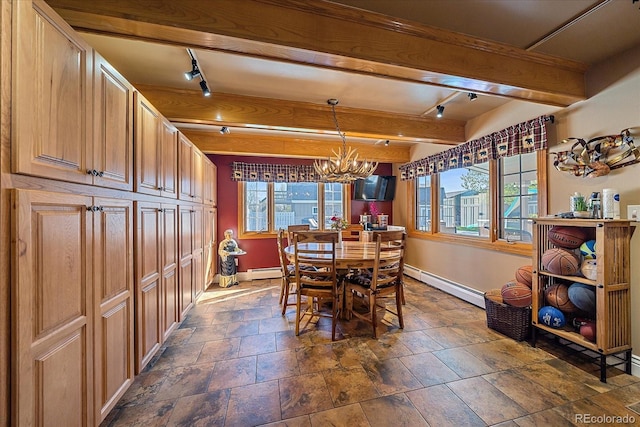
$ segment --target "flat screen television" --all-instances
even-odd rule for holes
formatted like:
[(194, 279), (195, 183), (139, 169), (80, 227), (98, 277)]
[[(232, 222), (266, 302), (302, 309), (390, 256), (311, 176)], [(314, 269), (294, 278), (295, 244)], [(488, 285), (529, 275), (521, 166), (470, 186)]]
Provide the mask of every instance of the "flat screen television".
[(396, 180), (395, 176), (372, 175), (364, 179), (356, 180), (354, 184), (354, 192), (353, 199), (355, 200), (372, 201), (393, 201), (395, 194)]

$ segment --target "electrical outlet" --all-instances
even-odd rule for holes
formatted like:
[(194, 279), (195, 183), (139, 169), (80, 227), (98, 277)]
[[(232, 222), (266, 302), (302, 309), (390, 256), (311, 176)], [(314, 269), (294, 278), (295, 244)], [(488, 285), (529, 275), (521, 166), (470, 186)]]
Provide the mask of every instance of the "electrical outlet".
[(628, 205), (627, 208), (627, 219), (633, 221), (640, 222), (640, 205)]

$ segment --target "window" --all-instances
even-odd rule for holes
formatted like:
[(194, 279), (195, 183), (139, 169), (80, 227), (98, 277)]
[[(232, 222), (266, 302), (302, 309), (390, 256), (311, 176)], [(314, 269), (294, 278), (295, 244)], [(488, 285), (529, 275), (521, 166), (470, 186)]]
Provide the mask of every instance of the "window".
[(452, 169), (436, 174), (418, 177), (411, 181), (413, 186), (413, 197), (411, 201), (413, 213), (413, 231), (434, 238), (459, 239), (467, 244), (484, 246), (501, 242), (506, 244), (500, 250), (519, 252), (530, 251), (530, 246), (522, 246), (521, 250), (514, 243), (532, 244), (532, 224), (531, 219), (546, 214), (546, 200), (545, 185), (539, 183), (546, 183), (546, 150), (539, 150), (535, 152), (501, 158), (469, 167)]
[(439, 224), (438, 231), (442, 233), (456, 234), (468, 236), (488, 236), (489, 190), (489, 178), (488, 163), (483, 163), (466, 168), (454, 169), (440, 173), (439, 180), (440, 184), (439, 191)]
[(538, 217), (538, 187), (536, 157), (534, 152), (515, 156), (499, 159), (499, 170), (500, 182), (499, 225), (498, 230), (499, 238), (512, 241), (532, 242), (532, 224), (530, 219)]
[(244, 222), (241, 226), (241, 234), (262, 233), (274, 233), (281, 228), (286, 229), (288, 225), (301, 224), (309, 224), (311, 229), (329, 229), (331, 215), (345, 216), (346, 185), (332, 183), (294, 182), (241, 182), (240, 187), (240, 195)]

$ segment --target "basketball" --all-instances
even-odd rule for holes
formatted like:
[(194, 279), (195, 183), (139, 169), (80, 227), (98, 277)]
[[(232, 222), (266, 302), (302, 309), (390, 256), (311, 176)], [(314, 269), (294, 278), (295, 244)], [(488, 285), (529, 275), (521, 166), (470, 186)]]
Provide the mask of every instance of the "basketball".
[(596, 327), (595, 323), (591, 321), (586, 321), (588, 322), (584, 322), (584, 324), (580, 326), (579, 332), (583, 337), (589, 341), (594, 342), (596, 341)]
[(526, 285), (515, 281), (511, 281), (502, 286), (501, 293), (504, 303), (517, 307), (528, 307), (532, 301), (532, 290)]
[(571, 301), (568, 294), (568, 286), (564, 284), (554, 284), (556, 285), (549, 286), (544, 292), (547, 303), (552, 306), (566, 313), (572, 313), (577, 311), (578, 309)]
[(501, 292), (501, 289), (494, 289), (487, 291), (485, 294), (486, 298), (497, 303), (502, 304), (503, 304), (503, 300)]
[(597, 264), (595, 259), (585, 259), (582, 263), (580, 270), (583, 276), (591, 280), (597, 280)]
[(567, 226), (554, 226), (549, 229), (547, 237), (555, 246), (571, 249), (577, 249), (587, 238), (587, 232), (584, 228)]
[(539, 310), (538, 314), (538, 318), (539, 322), (547, 326), (555, 328), (562, 328), (565, 324), (565, 319), (564, 315), (561, 311), (554, 307), (550, 306), (544, 306)]
[(517, 282), (522, 283), (526, 285), (530, 288), (532, 287), (532, 265), (524, 265), (526, 266), (519, 267), (516, 271), (515, 278)]
[(586, 241), (580, 245), (579, 249), (582, 256), (586, 259), (595, 259), (596, 257), (596, 241), (594, 240), (588, 240)]
[(579, 260), (576, 254), (563, 248), (550, 248), (543, 253), (541, 260), (542, 268), (554, 274), (563, 275), (575, 275), (579, 269)]
[(596, 295), (594, 287), (586, 284), (578, 283), (574, 283), (568, 287), (568, 296), (571, 302), (578, 308), (590, 316), (595, 316), (596, 310)]

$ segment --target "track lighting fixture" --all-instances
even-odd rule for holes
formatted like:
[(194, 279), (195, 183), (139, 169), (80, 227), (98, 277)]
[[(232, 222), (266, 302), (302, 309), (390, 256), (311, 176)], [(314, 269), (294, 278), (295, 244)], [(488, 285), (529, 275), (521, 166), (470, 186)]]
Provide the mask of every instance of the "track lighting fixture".
[(222, 126), (219, 132), (224, 135), (225, 134), (229, 134), (230, 132), (229, 128), (225, 126)]
[(472, 101), (473, 101), (478, 98), (477, 94), (473, 93), (469, 92), (471, 93), (468, 93), (469, 100)]
[(200, 83), (199, 83), (202, 90), (204, 96), (207, 97), (211, 95), (211, 93), (209, 89), (205, 80), (203, 79), (201, 79)]
[(384, 145), (388, 147), (390, 143), (390, 141), (389, 140), (385, 140), (385, 141)]
[(437, 112), (436, 117), (440, 118), (444, 115), (443, 114), (445, 107), (442, 105), (438, 105), (437, 108)]
[(200, 71), (196, 60), (192, 58), (192, 70), (190, 71), (185, 72), (185, 78), (190, 81), (194, 78), (200, 76)]

